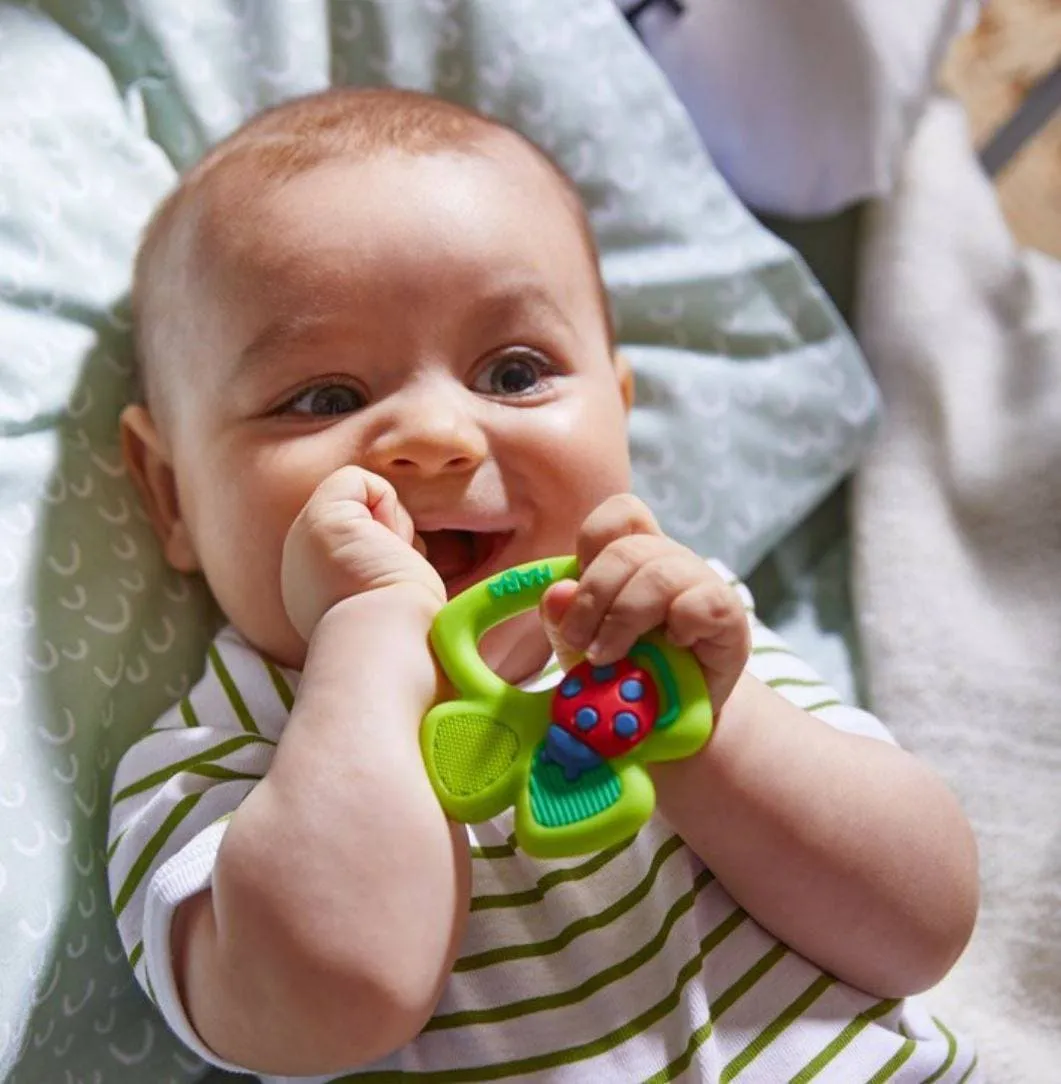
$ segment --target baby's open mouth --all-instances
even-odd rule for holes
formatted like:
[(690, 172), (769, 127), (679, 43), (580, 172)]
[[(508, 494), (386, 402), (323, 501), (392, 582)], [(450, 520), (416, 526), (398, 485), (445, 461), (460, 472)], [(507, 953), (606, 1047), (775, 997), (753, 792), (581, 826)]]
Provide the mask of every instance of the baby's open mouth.
[(491, 563), (511, 538), (513, 532), (481, 532), (459, 529), (443, 529), (432, 531), (421, 531), (420, 535), (426, 545), (426, 557), (442, 579), (450, 597), (476, 582), (483, 575), (496, 570)]

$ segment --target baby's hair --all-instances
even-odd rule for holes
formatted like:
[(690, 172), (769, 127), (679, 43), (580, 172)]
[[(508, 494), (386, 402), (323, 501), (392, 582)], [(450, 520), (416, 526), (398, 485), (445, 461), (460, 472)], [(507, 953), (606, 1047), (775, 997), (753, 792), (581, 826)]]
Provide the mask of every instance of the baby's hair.
[(600, 273), (598, 248), (576, 186), (541, 148), (510, 126), (451, 101), (405, 89), (338, 87), (291, 100), (264, 110), (208, 151), (155, 210), (144, 231), (135, 262), (131, 297), (137, 370), (135, 396), (142, 400), (147, 393), (148, 375), (156, 356), (165, 351), (165, 312), (172, 304), (172, 280), (163, 287), (161, 269), (168, 265), (172, 276), (187, 272), (193, 250), (195, 229), (189, 213), (202, 191), (219, 182), (233, 185), (237, 194), (248, 198), (265, 186), (280, 184), (322, 163), (339, 158), (367, 159), (389, 149), (424, 155), (448, 151), (474, 152), (485, 147), (489, 137), (505, 132), (530, 149), (556, 179), (573, 211), (597, 277), (603, 315), (610, 341), (613, 333), (609, 301)]

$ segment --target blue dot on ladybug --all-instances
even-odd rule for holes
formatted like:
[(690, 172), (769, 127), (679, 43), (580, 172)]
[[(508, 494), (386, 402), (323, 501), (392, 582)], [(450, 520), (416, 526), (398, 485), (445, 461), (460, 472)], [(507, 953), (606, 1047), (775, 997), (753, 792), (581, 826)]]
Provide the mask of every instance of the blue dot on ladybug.
[(578, 709), (574, 717), (574, 721), (577, 727), (583, 731), (588, 731), (594, 728), (597, 724), (599, 720), (599, 714), (594, 707), (585, 706)]
[(627, 702), (635, 702), (641, 700), (644, 695), (644, 686), (642, 682), (635, 678), (627, 678), (620, 684), (619, 691), (620, 697)]
[(581, 692), (583, 687), (581, 679), (576, 676), (567, 676), (559, 687), (560, 694), (565, 698), (571, 698), (577, 695)]
[(638, 732), (640, 723), (637, 715), (632, 712), (626, 711), (621, 711), (615, 715), (613, 723), (615, 733), (624, 738), (630, 738), (635, 736)]
[(605, 683), (611, 681), (615, 676), (616, 672), (616, 668), (614, 664), (603, 666), (597, 666), (592, 668), (592, 676), (594, 681), (598, 683)]

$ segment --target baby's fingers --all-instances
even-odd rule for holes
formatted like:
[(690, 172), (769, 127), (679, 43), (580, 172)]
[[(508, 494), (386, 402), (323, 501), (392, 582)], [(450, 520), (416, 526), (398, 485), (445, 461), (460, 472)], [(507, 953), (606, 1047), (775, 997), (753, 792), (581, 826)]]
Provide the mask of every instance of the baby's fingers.
[(621, 587), (609, 606), (593, 640), (586, 650), (587, 657), (594, 665), (607, 665), (625, 656), (640, 637), (665, 623), (673, 600), (703, 577), (703, 562), (693, 554), (687, 555), (674, 547), (658, 554), (639, 566)]
[(580, 569), (586, 570), (608, 546), (619, 540), (631, 536), (640, 535), (661, 536), (661, 531), (653, 514), (641, 500), (633, 495), (624, 493), (615, 495), (605, 500), (590, 513), (580, 529), (576, 545), (576, 554)]
[(751, 647), (751, 632), (743, 602), (737, 592), (720, 580), (701, 581), (674, 598), (666, 618), (667, 638), (678, 646), (691, 648), (703, 668), (716, 713), (730, 695), (746, 665)]
[(385, 478), (355, 466), (342, 467), (326, 479), (317, 490), (318, 496), (339, 502), (349, 502), (348, 509), (353, 514), (358, 514), (357, 505), (363, 507), (373, 519), (385, 526), (408, 544), (413, 544), (415, 532), (412, 518), (401, 503), (393, 486)]
[(364, 502), (375, 520), (388, 528), (408, 543), (412, 543), (414, 530), (411, 518), (399, 501), (396, 490), (387, 480), (370, 472), (359, 469), (364, 490)]
[(600, 625), (627, 581), (660, 550), (660, 538), (654, 535), (640, 534), (622, 538), (606, 547), (583, 571), (576, 592), (560, 622), (559, 633), (565, 643), (578, 652), (585, 651), (596, 638)]
[(566, 672), (575, 666), (580, 660), (580, 655), (565, 643), (559, 631), (560, 624), (577, 590), (577, 583), (572, 580), (561, 580), (551, 586), (542, 597), (539, 607), (539, 612), (547, 638), (562, 668)]

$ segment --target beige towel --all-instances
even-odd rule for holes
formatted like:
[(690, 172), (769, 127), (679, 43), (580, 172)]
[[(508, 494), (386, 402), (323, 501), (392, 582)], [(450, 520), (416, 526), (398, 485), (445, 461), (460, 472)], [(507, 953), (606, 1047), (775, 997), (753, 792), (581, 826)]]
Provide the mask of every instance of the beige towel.
[(856, 482), (854, 503), (855, 583), (872, 704), (902, 742), (940, 770), (961, 798), (980, 838), (983, 892), (979, 925), (964, 959), (931, 997), (941, 1016), (976, 1037), (988, 1080), (1002, 1084), (1061, 1081), (1061, 264), (1015, 246), (998, 209), (993, 190), (977, 167), (960, 106), (942, 98), (931, 105), (910, 146), (898, 190), (870, 214), (859, 288), (856, 327), (881, 386), (888, 415)]

